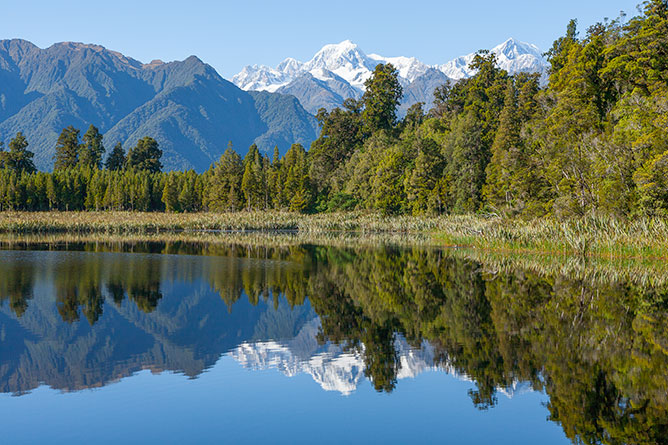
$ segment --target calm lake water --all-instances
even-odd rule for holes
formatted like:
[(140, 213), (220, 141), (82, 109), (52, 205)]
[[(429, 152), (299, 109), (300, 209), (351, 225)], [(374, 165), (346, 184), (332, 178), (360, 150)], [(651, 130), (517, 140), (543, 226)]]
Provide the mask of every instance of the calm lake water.
[(648, 289), (621, 282), (603, 282), (519, 271), (508, 273), (434, 248), (348, 248), (302, 245), (281, 248), (150, 243), (121, 246), (85, 244), (0, 251), (0, 413), (3, 443), (427, 443), (562, 444), (580, 441), (586, 443), (665, 443), (668, 439), (668, 289)]

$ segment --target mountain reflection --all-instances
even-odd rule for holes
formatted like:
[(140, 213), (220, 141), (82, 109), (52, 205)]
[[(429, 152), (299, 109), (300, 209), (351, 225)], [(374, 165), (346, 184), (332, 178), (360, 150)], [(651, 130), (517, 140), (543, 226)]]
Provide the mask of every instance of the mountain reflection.
[(385, 247), (356, 249), (306, 245), (277, 248), (219, 247), (183, 245), (178, 250), (209, 255), (159, 255), (160, 245), (134, 246), (135, 253), (70, 251), (64, 252), (0, 251), (0, 391), (21, 395), (43, 384), (66, 391), (102, 386), (143, 369), (176, 371), (195, 378), (228, 353), (249, 369), (276, 367), (287, 375), (306, 372), (325, 389), (350, 394), (367, 377), (377, 391), (391, 392), (401, 380), (430, 368), (475, 381), (476, 390), (470, 392), (472, 403), (484, 410), (496, 405), (499, 391), (508, 394), (526, 386), (548, 393), (550, 419), (560, 424), (571, 441), (586, 443), (664, 443), (668, 433), (668, 289), (621, 282), (602, 282), (522, 271), (505, 273), (442, 250), (421, 248), (405, 249)]

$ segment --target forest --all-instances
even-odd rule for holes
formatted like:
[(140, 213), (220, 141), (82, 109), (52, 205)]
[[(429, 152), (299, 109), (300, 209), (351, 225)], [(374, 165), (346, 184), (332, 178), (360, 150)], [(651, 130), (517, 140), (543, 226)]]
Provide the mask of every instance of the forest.
[(282, 157), (276, 149), (271, 157), (252, 145), (243, 160), (230, 145), (220, 159), (205, 172), (162, 172), (161, 151), (156, 141), (146, 136), (127, 152), (118, 143), (107, 157), (100, 132), (92, 125), (81, 138), (79, 129), (65, 128), (58, 139), (53, 173), (36, 172), (26, 135), (19, 133), (0, 154), (0, 210), (122, 210), (178, 212), (259, 210), (276, 209), (307, 213), (366, 210), (387, 214), (422, 215), (480, 213), (526, 218), (549, 216), (566, 219), (598, 214), (622, 219), (639, 216), (660, 217), (668, 215), (668, 3), (664, 0), (644, 1), (637, 16), (602, 21), (580, 34), (575, 19), (568, 24), (565, 35), (556, 40), (546, 55), (551, 66), (546, 80), (539, 74), (520, 73), (512, 76), (497, 67), (494, 54), (480, 50), (473, 62), (476, 76), (439, 87), (434, 93), (434, 107), (428, 111), (416, 103), (401, 120), (396, 111), (403, 92), (393, 65), (377, 65), (361, 100), (347, 99), (343, 108), (317, 112), (321, 133), (308, 150), (296, 143)]

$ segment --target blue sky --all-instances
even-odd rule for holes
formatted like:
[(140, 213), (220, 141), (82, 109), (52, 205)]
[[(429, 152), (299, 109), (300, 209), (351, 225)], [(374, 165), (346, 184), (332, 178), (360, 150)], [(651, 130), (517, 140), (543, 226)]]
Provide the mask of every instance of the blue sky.
[(544, 51), (563, 32), (570, 18), (577, 18), (583, 31), (590, 25), (606, 17), (616, 18), (621, 10), (633, 16), (640, 0), (571, 0), (549, 1), (437, 0), (415, 1), (338, 0), (334, 1), (304, 0), (285, 1), (251, 0), (224, 1), (200, 0), (181, 1), (123, 0), (100, 2), (88, 0), (24, 0), (3, 3), (0, 18), (0, 38), (24, 38), (43, 48), (61, 40), (100, 44), (146, 63), (153, 59), (181, 60), (193, 54), (215, 67), (224, 77), (229, 78), (246, 65), (256, 63), (274, 66), (288, 56), (306, 61), (325, 44), (349, 39), (359, 44), (365, 52), (393, 56), (415, 56), (427, 64), (443, 63), (453, 58), (479, 49), (492, 47), (510, 37), (536, 44)]

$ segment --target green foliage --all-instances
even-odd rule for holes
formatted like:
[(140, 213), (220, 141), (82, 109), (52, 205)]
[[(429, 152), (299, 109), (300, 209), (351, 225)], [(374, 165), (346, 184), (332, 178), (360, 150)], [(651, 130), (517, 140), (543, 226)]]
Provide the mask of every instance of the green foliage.
[(125, 168), (127, 160), (126, 155), (121, 143), (119, 141), (114, 147), (107, 159), (105, 166), (108, 170), (115, 171), (121, 170)]
[(89, 168), (99, 169), (102, 165), (102, 159), (105, 152), (105, 149), (102, 143), (103, 136), (95, 126), (91, 125), (87, 131), (83, 136), (83, 142), (80, 147), (79, 160), (79, 165)]
[(659, 216), (664, 217), (668, 216), (668, 152), (665, 152), (647, 161), (645, 165), (636, 171), (634, 175), (634, 179), (638, 188), (639, 200), (639, 206), (642, 212), (650, 216)]
[(398, 78), (398, 72), (394, 66), (389, 64), (380, 64), (376, 66), (371, 76), (365, 83), (365, 92), (362, 100), (365, 106), (364, 110), (362, 114), (365, 127), (371, 133), (381, 130), (389, 130), (393, 129), (396, 123), (396, 110), (403, 95), (403, 90)]
[(127, 156), (127, 168), (147, 171), (152, 173), (156, 173), (162, 171), (162, 164), (160, 160), (163, 154), (156, 140), (150, 137), (144, 137), (138, 141), (136, 146), (130, 149)]
[(219, 160), (214, 166), (208, 178), (208, 184), (206, 190), (206, 206), (213, 211), (233, 211), (240, 210), (243, 206), (243, 200), (241, 190), (241, 186), (244, 169), (241, 158), (230, 146), (224, 153)]
[(268, 193), (266, 181), (266, 177), (265, 162), (256, 145), (254, 143), (250, 148), (243, 162), (243, 166), (244, 170), (241, 183), (241, 189), (245, 202), (245, 206), (247, 210), (257, 210), (266, 209), (268, 205)]
[(55, 170), (62, 170), (76, 167), (79, 161), (80, 143), (79, 137), (80, 131), (72, 126), (68, 126), (67, 128), (63, 129), (58, 139), (56, 147), (56, 153), (54, 157), (55, 162), (54, 167)]
[(18, 132), (15, 137), (9, 142), (9, 151), (3, 151), (2, 148), (3, 147), (0, 143), (0, 168), (4, 168), (12, 170), (19, 173), (23, 172), (30, 173), (34, 173), (36, 170), (33, 160), (34, 155), (31, 151), (27, 150), (28, 142), (23, 133)]

